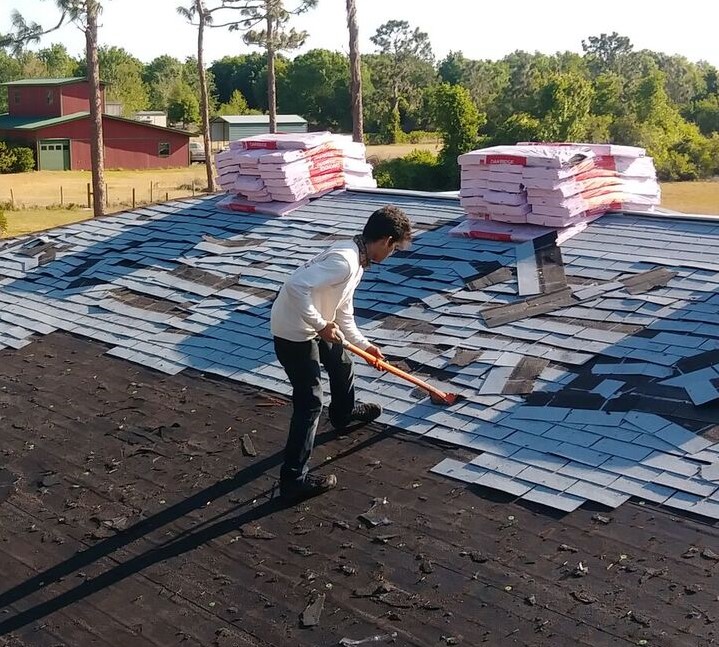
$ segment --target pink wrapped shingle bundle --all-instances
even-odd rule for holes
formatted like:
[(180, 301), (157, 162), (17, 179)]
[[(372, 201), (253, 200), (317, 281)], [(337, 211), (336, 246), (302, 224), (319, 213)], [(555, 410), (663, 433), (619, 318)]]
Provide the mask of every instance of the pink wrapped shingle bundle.
[(295, 208), (302, 206), (303, 201), (341, 187), (376, 187), (376, 183), (372, 177), (372, 168), (365, 160), (365, 144), (353, 142), (350, 137), (322, 133), (268, 134), (231, 142), (229, 151), (219, 154), (215, 159), (224, 166), (221, 173), (222, 187), (248, 202), (261, 203), (263, 212), (268, 212), (270, 203), (278, 202), (289, 203)]
[(660, 203), (660, 192), (652, 159), (646, 156), (643, 148), (608, 144), (561, 143), (553, 144), (524, 142), (515, 146), (498, 146), (471, 152), (459, 157), (461, 172), (460, 200), (469, 218), (481, 218), (512, 223), (523, 223), (555, 227), (564, 227), (591, 220), (610, 210), (626, 209), (630, 205), (647, 210)]
[(460, 200), (469, 218), (489, 219), (513, 223), (527, 223), (531, 208), (524, 180), (525, 171), (536, 172), (543, 180), (558, 179), (576, 174), (576, 168), (588, 168), (594, 153), (569, 147), (548, 149), (538, 146), (497, 146), (470, 152), (460, 156), (461, 176)]

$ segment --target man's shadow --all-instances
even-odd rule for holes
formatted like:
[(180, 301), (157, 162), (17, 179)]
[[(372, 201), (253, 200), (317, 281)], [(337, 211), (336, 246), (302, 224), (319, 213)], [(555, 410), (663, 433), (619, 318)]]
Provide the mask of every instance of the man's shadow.
[[(103, 573), (69, 590), (0, 622), (0, 636), (10, 633), (62, 609), (151, 566), (190, 551), (230, 532), (294, 506), (297, 502), (288, 502), (275, 495), (274, 488), (259, 495), (268, 497), (265, 502), (228, 519), (219, 520), (251, 503), (259, 496), (254, 496), (234, 507), (137, 556), (133, 557)], [(233, 492), (262, 476), (268, 471), (281, 465), (283, 452), (280, 451), (257, 462), (197, 493), (141, 521), (111, 537), (38, 574), (0, 594), (0, 608), (6, 607), (84, 568), (102, 558), (197, 509), (205, 507), (208, 500), (214, 500)], [(355, 444), (323, 463), (325, 465), (348, 457), (398, 433), (397, 429), (387, 428)], [(333, 430), (319, 434), (314, 447), (326, 444), (338, 438), (339, 433)], [(342, 434), (350, 435), (357, 427), (347, 428)]]

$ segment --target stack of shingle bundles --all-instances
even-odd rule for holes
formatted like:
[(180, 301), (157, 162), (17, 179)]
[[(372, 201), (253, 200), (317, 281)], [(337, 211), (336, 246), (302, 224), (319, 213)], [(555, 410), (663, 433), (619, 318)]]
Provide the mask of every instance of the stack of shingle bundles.
[(533, 146), (550, 150), (584, 150), (592, 153), (591, 167), (558, 177), (553, 171), (536, 167), (524, 169), (523, 178), (531, 210), (527, 217), (527, 223), (556, 227), (563, 227), (579, 222), (593, 219), (610, 210), (649, 210), (660, 203), (660, 192), (652, 159), (646, 156), (642, 148), (604, 144), (540, 144), (523, 143), (517, 146)]
[[(227, 189), (243, 199), (239, 200), (232, 198), (221, 201), (220, 206), (231, 207), (240, 203), (244, 211), (249, 203), (262, 203), (262, 211), (286, 213), (306, 203), (307, 199), (319, 196), (331, 190), (345, 186), (356, 187), (371, 187), (376, 186), (371, 174), (372, 168), (365, 160), (365, 144), (351, 142), (351, 138), (326, 133), (312, 133), (263, 135), (232, 142), (226, 158), (237, 162), (232, 188)], [(279, 207), (270, 203), (284, 203), (291, 206)], [(228, 180), (222, 186), (228, 186)]]
[(215, 154), (214, 160), (218, 175), (215, 179), (221, 188), (226, 191), (233, 190), (235, 179), (240, 171), (239, 163), (231, 150), (226, 150)]
[(531, 208), (525, 180), (526, 174), (555, 182), (572, 176), (583, 170), (589, 170), (594, 153), (588, 150), (571, 147), (561, 147), (518, 146), (497, 146), (470, 152), (459, 157), (461, 173), (460, 201), (469, 218), (489, 219), (513, 223), (527, 223)]

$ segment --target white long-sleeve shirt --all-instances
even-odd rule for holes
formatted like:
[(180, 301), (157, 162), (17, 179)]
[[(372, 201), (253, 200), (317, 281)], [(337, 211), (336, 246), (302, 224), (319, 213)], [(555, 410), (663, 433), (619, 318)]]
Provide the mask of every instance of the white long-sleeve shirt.
[(354, 241), (342, 241), (332, 246), (294, 271), (281, 289), (273, 305), (271, 313), (271, 331), (273, 335), (290, 341), (301, 342), (311, 340), (330, 322), (334, 321), (349, 342), (365, 349), (371, 344), (358, 329), (354, 319), (353, 302), (354, 292), (362, 277), (363, 273), (358, 246)]

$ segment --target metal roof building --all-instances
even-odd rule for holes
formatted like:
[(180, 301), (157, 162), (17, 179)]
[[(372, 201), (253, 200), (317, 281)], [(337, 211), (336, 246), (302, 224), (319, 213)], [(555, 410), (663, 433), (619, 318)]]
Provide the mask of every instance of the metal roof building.
[[(226, 115), (216, 117), (211, 120), (211, 139), (216, 144), (222, 144), (239, 139), (269, 132), (269, 115)], [(280, 115), (276, 116), (278, 132), (290, 133), (307, 132), (309, 123), (299, 115)]]

